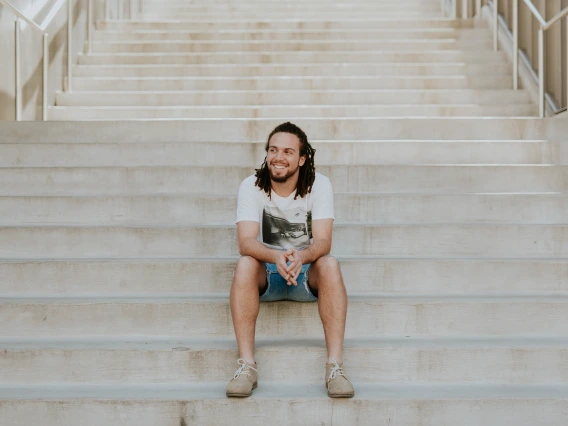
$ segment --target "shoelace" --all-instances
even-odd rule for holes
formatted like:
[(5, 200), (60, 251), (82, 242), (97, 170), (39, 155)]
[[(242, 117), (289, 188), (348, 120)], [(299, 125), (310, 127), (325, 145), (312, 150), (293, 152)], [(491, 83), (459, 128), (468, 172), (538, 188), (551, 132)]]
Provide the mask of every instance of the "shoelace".
[(333, 366), (331, 370), (330, 375), (327, 381), (329, 382), (329, 381), (334, 379), (339, 375), (346, 377), (345, 376), (345, 374), (342, 368), (337, 362), (334, 358), (330, 358), (331, 363), (332, 361)]
[(235, 372), (234, 379), (236, 379), (242, 374), (250, 376), (250, 372), (249, 369), (251, 369), (255, 371), (257, 371), (254, 367), (250, 366), (244, 359), (238, 359), (237, 362), (241, 367)]

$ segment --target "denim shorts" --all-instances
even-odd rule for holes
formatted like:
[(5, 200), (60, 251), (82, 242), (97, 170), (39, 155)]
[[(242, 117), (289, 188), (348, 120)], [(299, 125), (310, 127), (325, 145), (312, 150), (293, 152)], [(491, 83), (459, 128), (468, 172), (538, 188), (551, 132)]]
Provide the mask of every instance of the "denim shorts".
[(267, 275), (267, 289), (260, 297), (260, 302), (268, 302), (285, 300), (301, 302), (313, 302), (318, 300), (311, 291), (308, 285), (308, 276), (310, 264), (303, 265), (299, 275), (296, 280), (298, 285), (288, 285), (286, 280), (280, 275), (275, 264), (265, 263)]

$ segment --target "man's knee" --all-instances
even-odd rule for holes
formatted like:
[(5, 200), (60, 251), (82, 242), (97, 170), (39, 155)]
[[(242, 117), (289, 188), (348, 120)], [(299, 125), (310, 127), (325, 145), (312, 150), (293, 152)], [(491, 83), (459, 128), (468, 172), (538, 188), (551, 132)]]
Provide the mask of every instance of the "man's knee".
[(261, 286), (265, 280), (266, 271), (263, 263), (250, 256), (242, 256), (237, 262), (234, 273), (233, 284), (246, 285), (250, 284), (251, 285)]
[(237, 261), (235, 270), (235, 274), (246, 273), (248, 274), (258, 272), (261, 267), (263, 266), (261, 262), (254, 258), (250, 256), (241, 256)]
[(321, 257), (315, 261), (313, 265), (318, 269), (320, 273), (326, 273), (335, 274), (340, 273), (340, 268), (339, 263), (335, 257), (328, 255)]

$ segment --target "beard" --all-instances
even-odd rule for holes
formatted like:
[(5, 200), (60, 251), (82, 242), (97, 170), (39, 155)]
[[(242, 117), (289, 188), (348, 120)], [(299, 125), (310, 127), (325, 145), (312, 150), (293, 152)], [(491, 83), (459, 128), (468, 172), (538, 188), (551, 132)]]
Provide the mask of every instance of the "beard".
[(272, 167), (268, 167), (269, 175), (271, 180), (278, 183), (283, 183), (285, 182), (298, 171), (299, 166), (292, 170), (288, 171), (285, 175), (281, 176), (275, 176), (272, 171)]

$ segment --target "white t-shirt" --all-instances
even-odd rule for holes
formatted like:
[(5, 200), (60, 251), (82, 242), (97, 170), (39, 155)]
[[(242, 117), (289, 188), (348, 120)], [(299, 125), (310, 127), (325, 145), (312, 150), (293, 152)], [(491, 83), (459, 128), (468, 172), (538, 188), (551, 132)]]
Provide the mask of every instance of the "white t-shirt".
[(329, 218), (334, 219), (334, 206), (332, 185), (326, 176), (316, 173), (312, 191), (303, 198), (294, 199), (295, 191), (289, 196), (285, 198), (279, 196), (271, 190), (271, 198), (261, 189), (254, 185), (257, 178), (253, 175), (247, 178), (241, 183), (238, 194), (237, 223), (243, 221), (253, 221), (261, 224), (258, 239), (270, 248), (279, 249), (286, 249), (291, 248), (302, 249), (308, 246), (312, 241), (311, 220), (325, 219)]

